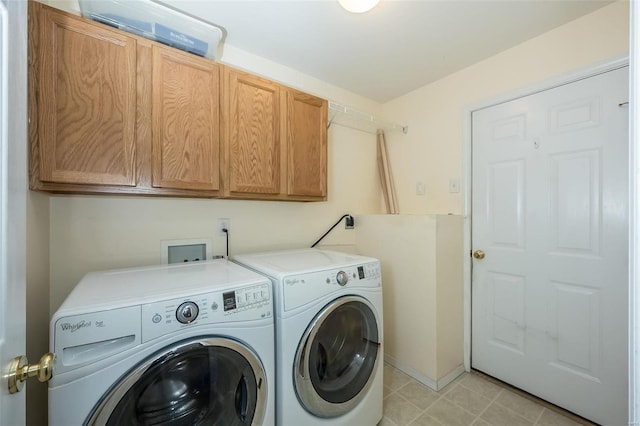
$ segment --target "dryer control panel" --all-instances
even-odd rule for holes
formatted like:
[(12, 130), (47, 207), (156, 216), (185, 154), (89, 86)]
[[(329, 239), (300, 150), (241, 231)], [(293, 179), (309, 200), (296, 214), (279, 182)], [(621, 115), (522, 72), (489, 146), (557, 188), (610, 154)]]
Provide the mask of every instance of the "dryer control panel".
[(269, 282), (257, 284), (226, 291), (222, 291), (192, 295), (188, 297), (157, 302), (142, 305), (142, 343), (183, 328), (209, 324), (221, 324), (233, 322), (253, 321), (263, 319), (270, 319), (273, 315), (273, 310), (271, 286)]
[(332, 293), (340, 291), (348, 292), (350, 288), (381, 290), (382, 283), (380, 262), (369, 262), (369, 263), (347, 266), (321, 271), (286, 276), (281, 283), (284, 307), (285, 311), (293, 309)]

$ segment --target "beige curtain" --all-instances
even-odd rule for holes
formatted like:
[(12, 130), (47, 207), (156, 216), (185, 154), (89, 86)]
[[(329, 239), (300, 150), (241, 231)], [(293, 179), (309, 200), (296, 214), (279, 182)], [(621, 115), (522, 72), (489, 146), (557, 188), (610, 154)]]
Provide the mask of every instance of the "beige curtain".
[(386, 206), (387, 213), (394, 214), (399, 214), (399, 211), (396, 196), (395, 186), (387, 151), (385, 135), (383, 130), (377, 130), (377, 141), (378, 165), (381, 184)]

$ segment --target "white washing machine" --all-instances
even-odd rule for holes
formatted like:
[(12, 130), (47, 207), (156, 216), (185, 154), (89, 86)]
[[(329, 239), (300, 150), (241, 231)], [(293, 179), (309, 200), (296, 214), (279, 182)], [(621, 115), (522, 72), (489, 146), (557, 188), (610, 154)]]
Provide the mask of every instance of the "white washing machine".
[(274, 284), (276, 331), (276, 424), (284, 426), (342, 425), (355, 426), (375, 426), (383, 417), (383, 301), (380, 263), (377, 259), (318, 249), (297, 250), (239, 255), (232, 260), (268, 276)]
[(89, 273), (76, 286), (51, 320), (51, 350), (55, 355), (53, 377), (49, 383), (49, 422), (50, 426), (89, 425), (143, 425), (152, 424), (191, 425), (274, 425), (274, 327), (271, 282), (263, 276), (226, 260), (214, 261), (135, 268)]

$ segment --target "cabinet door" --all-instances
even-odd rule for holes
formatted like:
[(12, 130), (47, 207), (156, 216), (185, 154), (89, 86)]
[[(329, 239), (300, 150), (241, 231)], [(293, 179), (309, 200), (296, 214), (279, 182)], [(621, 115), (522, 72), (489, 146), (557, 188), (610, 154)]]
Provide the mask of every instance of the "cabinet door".
[(226, 129), (227, 154), (229, 191), (233, 194), (279, 194), (281, 186), (280, 135), (280, 86), (273, 82), (242, 72), (226, 68), (225, 72), (226, 92), (225, 100), (227, 114)]
[(136, 57), (136, 43), (135, 39), (79, 19), (75, 19), (51, 9), (42, 9), (40, 32), (40, 71), (38, 105), (39, 152), (40, 158), (39, 170), (40, 180), (47, 182), (135, 186)]
[(326, 197), (327, 177), (327, 101), (295, 90), (287, 90), (287, 118), (286, 123), (287, 133), (288, 181), (287, 194), (293, 196), (303, 196)]
[(152, 120), (152, 183), (154, 187), (218, 191), (220, 186), (220, 151), (219, 136), (220, 126), (219, 89), (220, 75), (219, 66), (212, 62), (172, 49), (153, 45)]

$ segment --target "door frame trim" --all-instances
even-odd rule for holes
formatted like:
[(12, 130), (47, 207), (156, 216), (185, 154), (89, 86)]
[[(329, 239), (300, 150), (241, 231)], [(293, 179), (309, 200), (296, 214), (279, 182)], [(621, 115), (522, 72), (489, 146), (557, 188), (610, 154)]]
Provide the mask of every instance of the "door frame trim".
[[(629, 410), (629, 425), (637, 425), (640, 421), (640, 359), (636, 355), (640, 350), (640, 299), (640, 291), (637, 287), (640, 283), (640, 241), (638, 234), (640, 227), (640, 201), (637, 194), (640, 187), (640, 151), (637, 147), (640, 137), (640, 126), (636, 120), (630, 120), (630, 166), (629, 170), (630, 176), (629, 187), (631, 199), (630, 204), (630, 238), (629, 247), (630, 251), (629, 290)], [(640, 95), (640, 43), (640, 7), (637, 2), (630, 2), (630, 103), (630, 117), (636, 117), (638, 112)]]
[[(463, 310), (464, 337), (463, 344), (463, 360), (465, 371), (469, 372), (471, 368), (471, 291), (472, 267), (471, 256), (465, 253), (471, 253), (471, 214), (472, 176), (472, 116), (473, 112), (568, 84), (611, 71), (629, 66), (629, 57), (623, 57), (595, 64), (586, 68), (541, 81), (537, 83), (513, 90), (495, 97), (478, 102), (465, 107), (463, 121), (463, 145), (462, 149), (463, 167), (463, 252)], [(633, 154), (633, 144), (629, 143), (629, 155)], [(630, 176), (630, 190), (634, 187)], [(630, 354), (633, 348), (629, 346)], [(629, 330), (633, 330), (631, 323)]]

